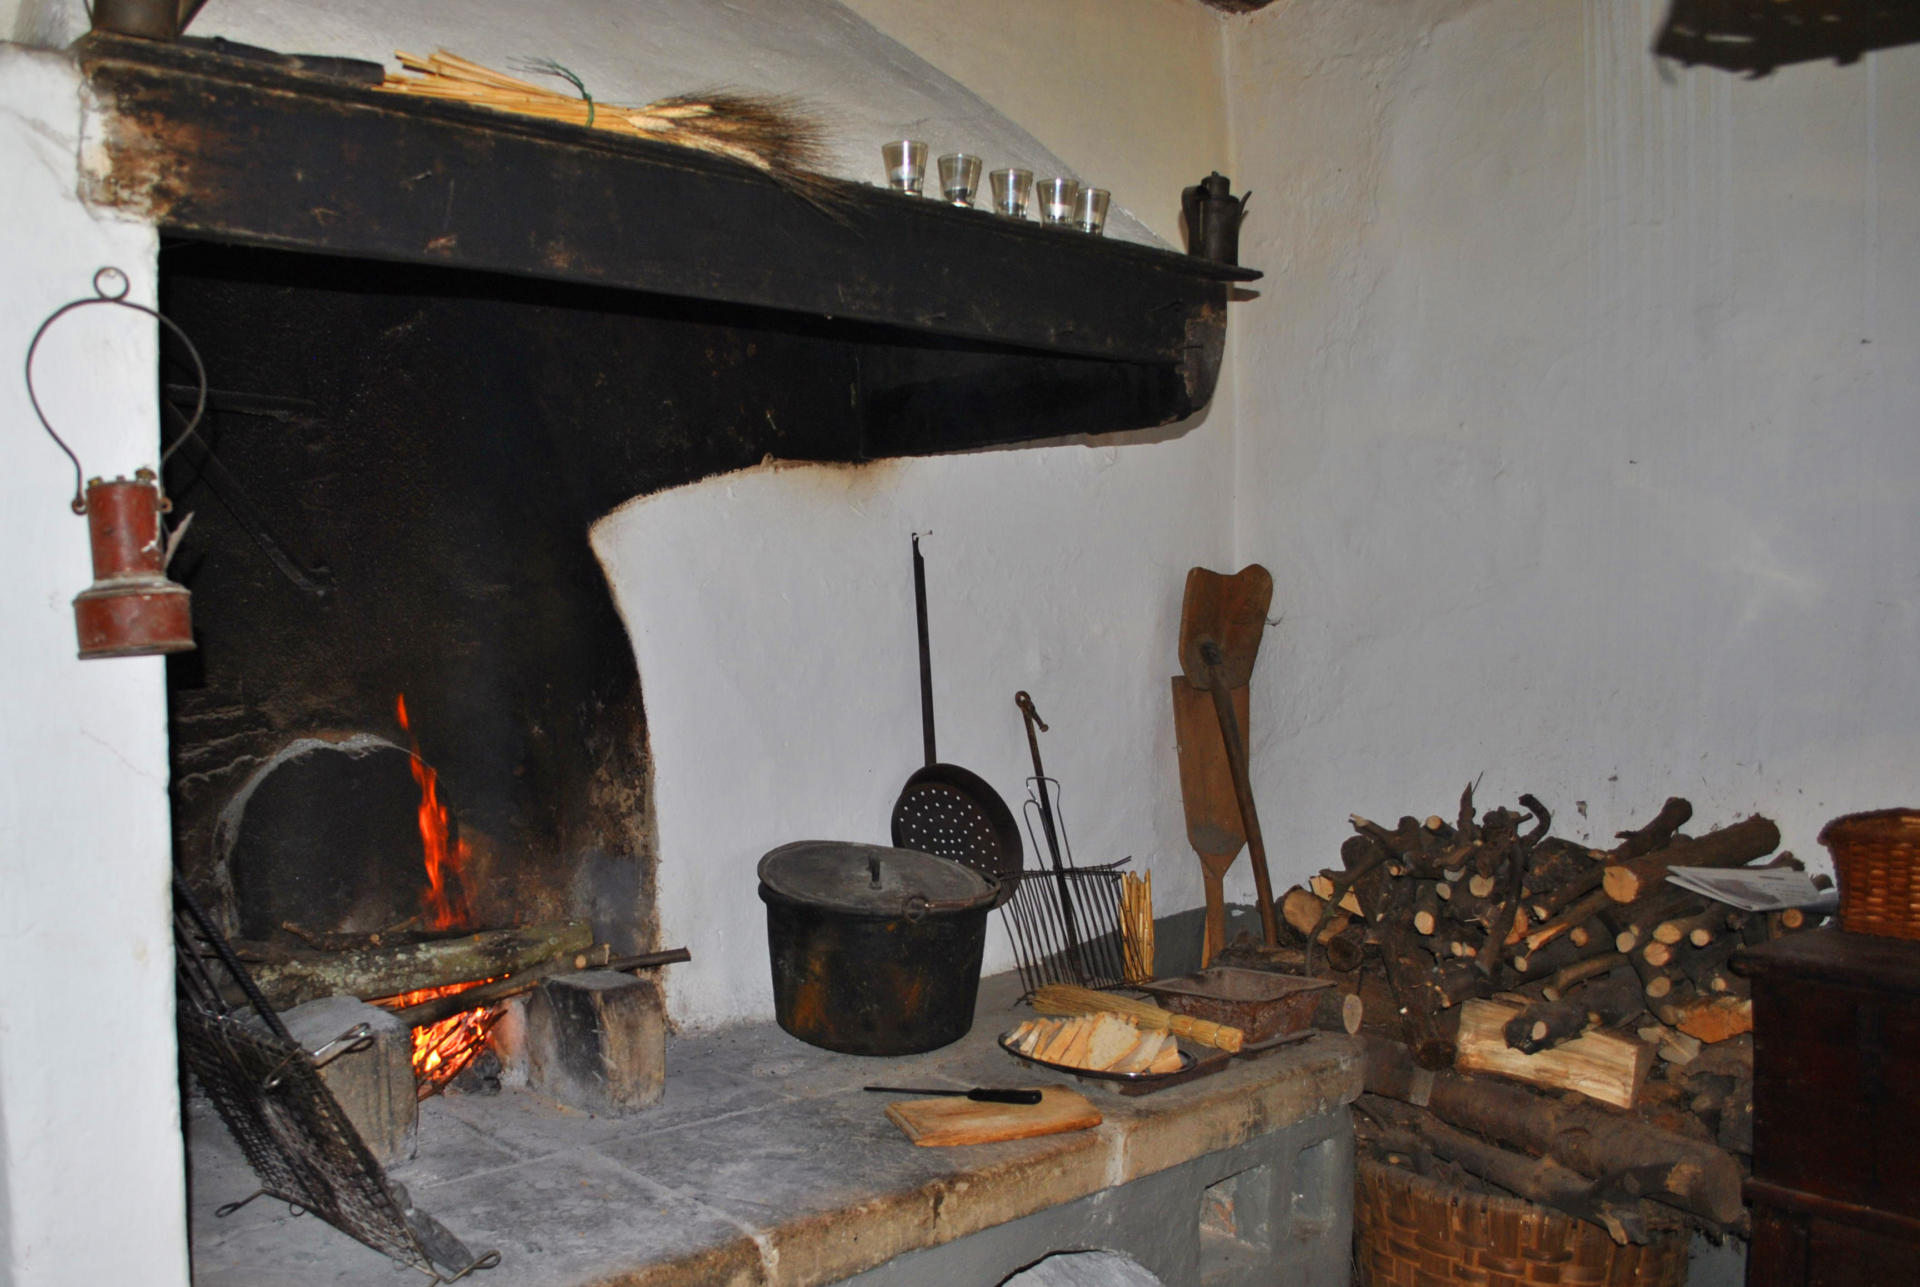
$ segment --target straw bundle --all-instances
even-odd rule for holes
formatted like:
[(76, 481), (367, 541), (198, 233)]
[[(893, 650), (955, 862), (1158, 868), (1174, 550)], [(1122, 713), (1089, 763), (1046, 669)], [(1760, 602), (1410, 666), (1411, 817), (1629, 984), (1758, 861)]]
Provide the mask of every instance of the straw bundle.
[(1143, 878), (1130, 873), (1122, 873), (1120, 896), (1120, 921), (1124, 953), (1125, 980), (1130, 983), (1139, 983), (1154, 978), (1155, 943), (1152, 904), (1151, 871)]
[(1038, 988), (1032, 996), (1032, 1007), (1043, 1015), (1081, 1015), (1111, 1012), (1126, 1016), (1142, 1028), (1168, 1030), (1203, 1044), (1238, 1052), (1244, 1043), (1244, 1034), (1241, 1029), (1171, 1012), (1146, 1002), (1077, 986), (1056, 984)]
[(786, 100), (726, 92), (673, 96), (636, 107), (597, 102), (578, 77), (556, 62), (532, 63), (532, 69), (567, 80), (579, 93), (558, 92), (440, 50), (427, 59), (398, 50), (395, 57), (411, 75), (388, 73), (381, 88), (390, 92), (473, 104), (503, 111), (668, 142), (744, 162), (815, 199), (824, 195), (831, 182), (816, 173), (823, 156), (820, 126)]

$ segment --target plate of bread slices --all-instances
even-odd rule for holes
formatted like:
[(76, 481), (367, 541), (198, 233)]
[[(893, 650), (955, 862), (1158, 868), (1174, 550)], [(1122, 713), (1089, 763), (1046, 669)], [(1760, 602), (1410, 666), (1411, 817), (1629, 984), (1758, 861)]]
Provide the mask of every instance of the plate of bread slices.
[(1023, 1022), (1000, 1038), (1001, 1048), (1024, 1063), (1064, 1073), (1128, 1094), (1142, 1094), (1219, 1070), (1232, 1056), (1227, 1050), (1210, 1050), (1202, 1058), (1182, 1048), (1173, 1032), (1140, 1027), (1130, 1018), (1119, 1013), (1102, 1012), (1065, 1018), (1037, 1018)]

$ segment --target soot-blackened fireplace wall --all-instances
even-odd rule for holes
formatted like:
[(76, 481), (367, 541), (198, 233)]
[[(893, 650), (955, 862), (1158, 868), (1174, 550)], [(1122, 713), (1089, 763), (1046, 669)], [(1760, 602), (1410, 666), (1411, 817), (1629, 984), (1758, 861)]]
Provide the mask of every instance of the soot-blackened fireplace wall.
[[(165, 478), (177, 509), (195, 514), (173, 568), (194, 593), (198, 650), (170, 662), (178, 850), (195, 885), (214, 894), (242, 938), (269, 938), (290, 922), (309, 932), (375, 931), (416, 911), (424, 881), (407, 753), (412, 736), (473, 856), (465, 883), (476, 926), (591, 916), (598, 938), (627, 953), (651, 947), (652, 853), (644, 717), (631, 648), (587, 539), (589, 524), (629, 498), (776, 455), (796, 459), (854, 455), (849, 358), (801, 318), (501, 277), (186, 242), (162, 250), (163, 306), (200, 345), (214, 391), (201, 442), (174, 453)], [(404, 692), (411, 733), (400, 725), (395, 699)]]

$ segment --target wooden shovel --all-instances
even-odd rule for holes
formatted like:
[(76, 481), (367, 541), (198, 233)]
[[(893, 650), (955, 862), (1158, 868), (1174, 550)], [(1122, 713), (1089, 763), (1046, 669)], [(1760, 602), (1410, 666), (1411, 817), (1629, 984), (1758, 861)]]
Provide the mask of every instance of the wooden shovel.
[(1187, 682), (1210, 693), (1230, 768), (1245, 839), (1253, 868), (1263, 931), (1268, 946), (1279, 946), (1278, 924), (1264, 846), (1248, 773), (1248, 753), (1243, 714), (1235, 711), (1231, 690), (1248, 685), (1265, 625), (1265, 617), (1272, 598), (1272, 577), (1264, 567), (1253, 563), (1230, 577), (1195, 566), (1187, 575), (1179, 643), (1181, 663)]
[[(1210, 695), (1176, 675), (1171, 680), (1182, 793), (1189, 841), (1201, 859), (1205, 883), (1206, 917), (1201, 968), (1206, 968), (1224, 944), (1225, 922), (1223, 879), (1245, 842), (1230, 766)], [(1232, 696), (1242, 734), (1247, 728), (1248, 690), (1241, 686)]]

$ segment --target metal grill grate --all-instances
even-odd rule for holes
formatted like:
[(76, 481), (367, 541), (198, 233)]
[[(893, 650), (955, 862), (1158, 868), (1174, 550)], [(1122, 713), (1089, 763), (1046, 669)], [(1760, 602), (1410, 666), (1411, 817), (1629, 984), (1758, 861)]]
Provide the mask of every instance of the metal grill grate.
[[(222, 1216), (264, 1193), (313, 1214), (382, 1254), (447, 1283), (499, 1262), (497, 1251), (476, 1259), (429, 1214), (409, 1207), (402, 1190), (390, 1182), (321, 1078), (315, 1060), (295, 1042), (254, 985), (239, 960), (178, 878), (174, 880), (179, 1032), (185, 1062), (241, 1148), (262, 1186), (255, 1195), (219, 1209)], [(435, 1266), (436, 1261), (451, 1272), (444, 1277)], [(237, 993), (245, 1003), (228, 1002)]]

